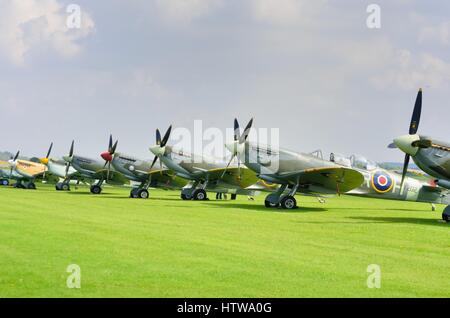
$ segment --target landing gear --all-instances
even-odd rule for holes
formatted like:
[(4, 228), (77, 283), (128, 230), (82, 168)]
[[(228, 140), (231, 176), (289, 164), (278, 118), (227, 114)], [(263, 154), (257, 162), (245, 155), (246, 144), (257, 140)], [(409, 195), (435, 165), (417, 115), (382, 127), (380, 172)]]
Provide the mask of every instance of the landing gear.
[(448, 206), (447, 206), (444, 210), (442, 214), (442, 219), (447, 222), (450, 222), (450, 205)]
[(275, 208), (279, 206), (279, 203), (273, 203), (267, 200), (265, 200), (265, 207), (268, 208)]
[(286, 195), (281, 199), (280, 204), (283, 209), (293, 209), (297, 207), (297, 203), (295, 197), (290, 195)]
[(193, 194), (193, 199), (196, 200), (207, 200), (207, 195), (205, 190), (203, 189), (196, 189)]
[(29, 182), (26, 186), (27, 189), (34, 189), (32, 190), (36, 189), (36, 185), (32, 182)]
[(182, 200), (191, 200), (192, 198), (191, 196), (184, 193), (180, 193), (182, 194), (180, 196)]
[(20, 181), (18, 181), (14, 184), (14, 188), (25, 189), (26, 189), (25, 185)]
[(102, 191), (102, 189), (100, 185), (96, 184), (95, 184), (90, 187), (90, 191), (92, 194), (96, 194), (96, 195), (101, 193)]
[(231, 200), (236, 200), (237, 196), (237, 194), (231, 194)]
[(149, 197), (149, 193), (148, 190), (144, 189), (139, 189), (137, 193), (138, 198), (145, 199), (147, 199)]
[(0, 181), (0, 185), (4, 186), (8, 186), (9, 184), (9, 180), (5, 179), (1, 179)]
[(68, 182), (58, 182), (57, 184), (56, 182), (55, 189), (58, 191), (70, 191), (70, 186)]

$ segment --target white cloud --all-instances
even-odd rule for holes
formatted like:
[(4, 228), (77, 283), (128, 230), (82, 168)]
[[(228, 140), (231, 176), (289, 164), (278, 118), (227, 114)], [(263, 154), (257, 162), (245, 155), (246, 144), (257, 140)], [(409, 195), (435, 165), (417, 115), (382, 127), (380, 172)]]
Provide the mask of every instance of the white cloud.
[(380, 74), (371, 78), (371, 81), (377, 88), (382, 89), (393, 86), (405, 90), (417, 89), (419, 87), (432, 87), (438, 89), (450, 88), (450, 64), (437, 57), (429, 53), (421, 53), (416, 55), (407, 50), (398, 50), (386, 70)]
[(77, 29), (69, 29), (66, 24), (67, 14), (62, 5), (55, 0), (3, 0), (0, 4), (0, 54), (13, 63), (17, 65), (23, 65), (27, 55), (35, 48), (40, 46), (47, 47), (52, 50), (65, 57), (70, 57), (76, 55), (82, 49), (76, 41), (86, 36), (92, 32), (94, 27), (94, 22), (87, 13), (82, 11), (81, 20), (81, 28)]
[(419, 31), (418, 40), (419, 44), (437, 43), (444, 46), (450, 46), (450, 21), (446, 21), (434, 26), (425, 26)]
[(326, 2), (325, 0), (308, 1), (304, 0), (251, 0), (250, 2), (251, 12), (254, 18), (258, 21), (264, 22), (277, 25), (290, 25), (310, 23), (314, 20), (314, 16), (322, 9)]
[(206, 15), (210, 13), (223, 5), (222, 0), (155, 0), (155, 4), (157, 8), (161, 13), (166, 21), (179, 23), (183, 24), (188, 23), (195, 19)]

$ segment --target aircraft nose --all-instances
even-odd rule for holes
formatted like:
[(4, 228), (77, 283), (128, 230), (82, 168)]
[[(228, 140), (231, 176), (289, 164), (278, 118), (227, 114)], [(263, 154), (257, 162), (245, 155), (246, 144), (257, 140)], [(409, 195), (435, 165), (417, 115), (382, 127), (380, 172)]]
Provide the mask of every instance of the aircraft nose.
[(403, 135), (405, 136), (401, 136), (394, 139), (394, 144), (401, 150), (407, 154), (413, 156), (418, 152), (419, 148), (411, 145), (414, 142), (420, 140), (420, 137), (417, 135)]
[(164, 155), (165, 151), (165, 147), (162, 147), (158, 145), (156, 145), (149, 148), (149, 150), (156, 156)]
[(105, 161), (110, 162), (113, 160), (113, 157), (110, 152), (106, 151), (106, 152), (101, 153), (101, 156)]
[(72, 161), (72, 157), (67, 155), (62, 157), (65, 162), (71, 162)]

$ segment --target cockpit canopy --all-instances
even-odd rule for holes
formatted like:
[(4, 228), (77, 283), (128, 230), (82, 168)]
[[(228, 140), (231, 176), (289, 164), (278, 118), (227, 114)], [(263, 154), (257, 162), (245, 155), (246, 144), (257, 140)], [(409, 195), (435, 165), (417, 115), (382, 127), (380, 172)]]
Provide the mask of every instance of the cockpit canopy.
[(374, 170), (379, 167), (378, 166), (374, 161), (369, 160), (365, 157), (360, 155), (352, 155), (348, 157), (344, 155), (337, 153), (331, 153), (330, 156), (330, 161), (334, 162), (337, 164), (353, 168), (357, 168), (372, 171), (370, 170)]

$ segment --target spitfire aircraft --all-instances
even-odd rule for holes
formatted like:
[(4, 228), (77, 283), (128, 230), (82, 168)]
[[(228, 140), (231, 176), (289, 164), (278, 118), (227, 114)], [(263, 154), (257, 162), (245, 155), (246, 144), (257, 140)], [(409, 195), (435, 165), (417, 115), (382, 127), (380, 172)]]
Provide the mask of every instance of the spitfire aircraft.
[(141, 160), (127, 154), (116, 152), (117, 145), (117, 141), (113, 144), (112, 136), (110, 136), (108, 150), (102, 153), (101, 156), (104, 159), (108, 166), (108, 172), (113, 167), (118, 172), (122, 174), (131, 181), (137, 182), (141, 183), (138, 187), (134, 187), (130, 192), (130, 198), (141, 198), (145, 199), (149, 197), (148, 187), (156, 187), (170, 189), (180, 189), (185, 186), (187, 182), (183, 179), (178, 177), (169, 170), (162, 167), (159, 169), (153, 168), (155, 160), (154, 159), (153, 164), (151, 160)]
[(363, 175), (354, 169), (345, 167), (323, 159), (313, 154), (299, 153), (281, 149), (273, 149), (269, 146), (252, 143), (247, 140), (252, 125), (253, 119), (249, 122), (241, 135), (238, 121), (235, 118), (234, 125), (234, 141), (226, 144), (226, 148), (232, 153), (230, 164), (234, 157), (238, 157), (238, 162), (242, 161), (247, 167), (256, 173), (259, 178), (267, 182), (281, 185), (276, 192), (269, 194), (265, 199), (265, 207), (276, 207), (280, 206), (285, 209), (294, 209), (297, 205), (295, 194), (299, 191), (305, 193), (345, 193), (358, 187), (363, 183), (364, 179)]
[(45, 173), (46, 167), (42, 164), (26, 160), (19, 159), (19, 150), (15, 156), (6, 162), (4, 161), (0, 161), (0, 169), (1, 185), (8, 185), (11, 179), (17, 180), (14, 187), (18, 188), (31, 189), (37, 189), (34, 182), (35, 178)]
[(90, 192), (94, 194), (100, 194), (102, 191), (102, 186), (104, 182), (119, 185), (123, 185), (129, 181), (120, 173), (114, 170), (114, 168), (107, 169), (105, 168), (108, 162), (104, 163), (99, 160), (89, 158), (77, 155), (74, 154), (74, 141), (72, 141), (69, 154), (62, 157), (66, 163), (65, 177), (67, 179), (69, 175), (70, 167), (73, 167), (80, 175), (83, 178), (94, 181), (90, 188)]
[(450, 204), (450, 191), (444, 188), (437, 186), (432, 179), (425, 179), (421, 180), (413, 177), (405, 176), (402, 185), (402, 175), (394, 171), (384, 169), (374, 162), (369, 160), (362, 156), (358, 155), (354, 155), (347, 157), (337, 154), (332, 153), (330, 156), (330, 161), (359, 171), (364, 177), (364, 181), (362, 185), (346, 193), (351, 195), (382, 199), (386, 199), (432, 203), (432, 210), (436, 209), (434, 204)]
[(82, 178), (80, 174), (71, 166), (66, 173), (67, 166), (68, 164), (63, 160), (56, 159), (50, 158), (51, 150), (52, 152), (53, 143), (51, 143), (45, 158), (39, 158), (40, 163), (46, 166), (48, 170), (44, 174), (44, 180), (47, 173), (52, 175), (63, 179), (63, 181), (56, 183), (55, 188), (59, 191), (70, 191), (70, 181), (74, 179), (81, 180)]
[[(422, 135), (417, 134), (420, 121), (422, 106), (422, 90), (420, 89), (417, 95), (409, 129), (409, 134), (395, 138), (394, 143), (389, 145), (390, 148), (395, 148), (397, 147), (405, 153), (404, 165), (402, 175), (402, 184), (408, 168), (409, 162), (411, 156), (418, 167), (428, 174), (436, 178), (436, 184), (445, 188), (450, 189), (450, 144)], [(450, 221), (450, 206), (447, 206), (442, 216), (444, 220)]]
[(159, 129), (156, 130), (156, 145), (150, 147), (150, 151), (156, 156), (152, 164), (153, 165), (157, 159), (167, 167), (175, 172), (177, 176), (181, 177), (190, 181), (190, 184), (182, 189), (181, 196), (182, 200), (207, 200), (207, 191), (218, 193), (230, 193), (233, 200), (238, 194), (249, 195), (254, 195), (256, 191), (249, 189), (245, 189), (256, 183), (258, 179), (254, 173), (244, 167), (227, 167), (226, 163), (216, 159), (189, 153), (175, 147), (168, 146), (167, 142), (170, 136), (172, 126), (170, 126), (162, 139)]

